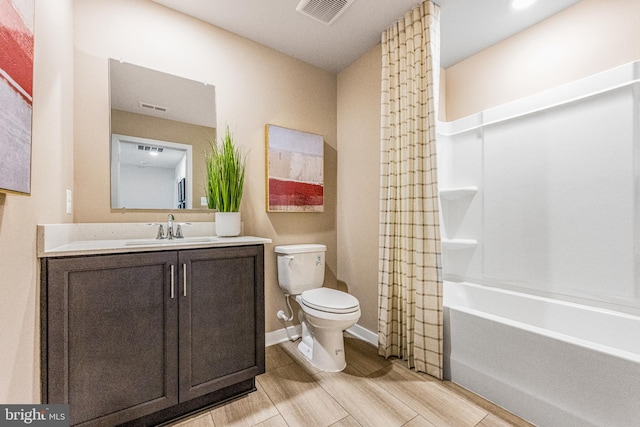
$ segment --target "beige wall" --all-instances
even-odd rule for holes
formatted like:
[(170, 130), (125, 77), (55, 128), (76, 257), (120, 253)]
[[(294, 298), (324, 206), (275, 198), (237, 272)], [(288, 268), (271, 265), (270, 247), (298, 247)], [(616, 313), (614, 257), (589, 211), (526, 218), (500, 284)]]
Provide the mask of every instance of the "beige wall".
[(446, 74), (447, 120), (451, 121), (498, 105), (560, 85), (633, 61), (640, 59), (640, 0), (583, 0), (582, 1), (552, 17), (447, 69)]
[[(240, 37), (146, 0), (77, 0), (75, 4), (74, 36), (75, 52), (75, 222), (129, 222), (166, 220), (167, 212), (123, 212), (110, 210), (108, 58), (116, 58), (138, 65), (215, 85), (219, 128), (229, 125), (238, 143), (248, 155), (245, 194), (241, 209), (246, 234), (271, 238), (274, 244), (265, 246), (266, 331), (274, 331), (284, 326), (276, 317), (277, 311), (285, 308), (284, 298), (277, 284), (273, 245), (293, 243), (322, 243), (327, 245), (327, 286), (334, 286), (337, 266), (336, 249), (336, 76)], [(325, 209), (323, 213), (265, 213), (265, 127), (266, 123), (323, 135), (325, 140)], [(175, 211), (177, 221), (213, 221), (212, 213), (190, 213)]]
[(358, 324), (367, 329), (377, 333), (377, 321), (378, 231), (380, 140), (380, 107), (381, 87), (380, 72), (382, 63), (381, 54), (381, 46), (377, 45), (358, 60), (338, 75), (338, 140), (340, 141), (338, 157), (338, 279), (341, 286), (357, 297), (360, 302), (362, 314)]
[(38, 266), (36, 255), (36, 225), (40, 223), (57, 223), (70, 222), (73, 216), (65, 214), (65, 189), (73, 189), (73, 97), (72, 0), (35, 0), (35, 52), (33, 102), (31, 196), (23, 196), (0, 193), (0, 403), (24, 403), (39, 402), (39, 303)]

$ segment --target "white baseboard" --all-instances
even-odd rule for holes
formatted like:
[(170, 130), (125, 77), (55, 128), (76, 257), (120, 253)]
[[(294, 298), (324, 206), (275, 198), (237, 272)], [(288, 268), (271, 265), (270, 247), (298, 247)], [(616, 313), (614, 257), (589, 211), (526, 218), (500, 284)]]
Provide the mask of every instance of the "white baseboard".
[[(265, 333), (265, 346), (267, 347), (287, 341), (296, 339), (301, 336), (301, 325), (294, 325), (274, 331)], [(355, 337), (365, 341), (376, 347), (378, 346), (378, 337), (376, 333), (368, 330), (357, 324), (347, 330), (346, 332)]]
[(377, 348), (378, 346), (378, 337), (377, 333), (375, 333), (357, 324), (346, 330), (346, 332), (353, 336), (362, 340), (369, 343)]
[(265, 347), (267, 347), (291, 340), (298, 339), (301, 335), (301, 325), (294, 325), (274, 331), (265, 333)]

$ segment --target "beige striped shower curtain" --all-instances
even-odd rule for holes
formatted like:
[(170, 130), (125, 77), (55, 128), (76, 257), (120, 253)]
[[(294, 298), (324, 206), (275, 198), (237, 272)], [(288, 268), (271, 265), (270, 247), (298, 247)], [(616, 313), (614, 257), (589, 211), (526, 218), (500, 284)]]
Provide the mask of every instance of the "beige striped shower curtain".
[(436, 156), (436, 135), (435, 131), (439, 73), (439, 8), (428, 0), (414, 8), (382, 34), (381, 179), (379, 262), (379, 353), (385, 357), (396, 356), (407, 360), (409, 367), (442, 379), (442, 288)]

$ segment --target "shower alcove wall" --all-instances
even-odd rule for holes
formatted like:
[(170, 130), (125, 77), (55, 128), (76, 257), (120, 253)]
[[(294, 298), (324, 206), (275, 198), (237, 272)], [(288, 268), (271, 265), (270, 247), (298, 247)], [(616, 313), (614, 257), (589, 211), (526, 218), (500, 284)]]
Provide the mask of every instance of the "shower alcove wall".
[(589, 426), (640, 426), (640, 415), (636, 402), (640, 392), (640, 289), (639, 280), (640, 216), (640, 62), (634, 62), (552, 90), (449, 123), (439, 123), (438, 151), (444, 286), (444, 376), (538, 425)]
[(469, 281), (633, 313), (640, 314), (640, 301), (637, 282), (638, 272), (636, 257), (639, 240), (638, 219), (640, 152), (638, 145), (640, 76), (640, 63), (632, 63), (550, 91), (496, 108), (453, 122), (441, 123), (438, 140), (439, 172), (445, 279), (453, 281)]

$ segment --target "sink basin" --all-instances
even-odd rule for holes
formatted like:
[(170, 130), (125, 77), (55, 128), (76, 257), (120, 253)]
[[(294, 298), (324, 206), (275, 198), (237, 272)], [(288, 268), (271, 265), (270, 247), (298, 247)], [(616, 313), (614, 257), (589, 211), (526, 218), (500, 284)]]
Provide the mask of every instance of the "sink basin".
[(198, 244), (199, 243), (209, 243), (217, 241), (218, 237), (189, 237), (176, 239), (176, 238), (170, 240), (164, 239), (138, 239), (125, 242), (125, 246), (148, 246), (171, 245)]

